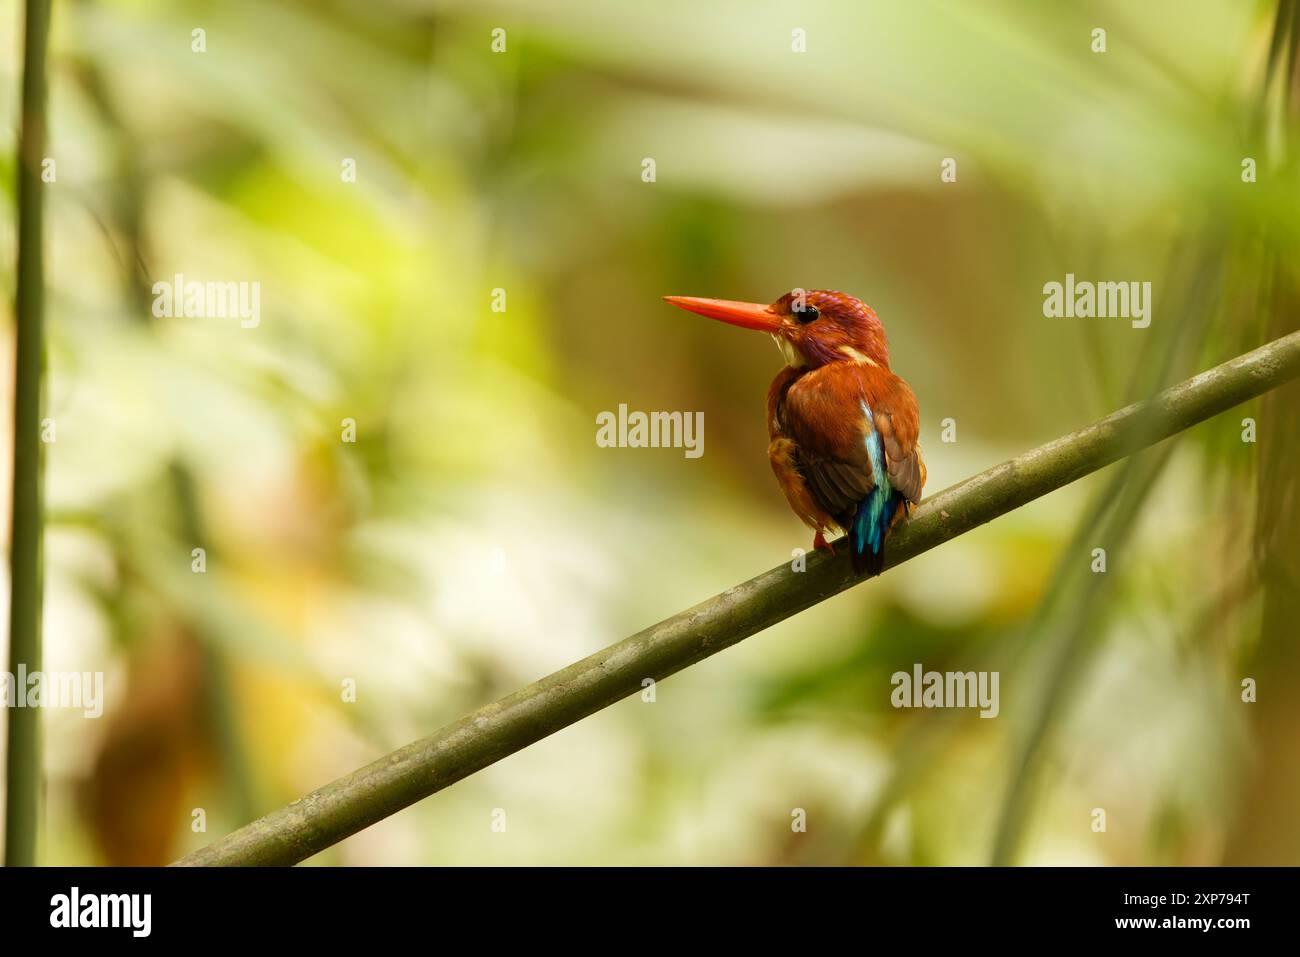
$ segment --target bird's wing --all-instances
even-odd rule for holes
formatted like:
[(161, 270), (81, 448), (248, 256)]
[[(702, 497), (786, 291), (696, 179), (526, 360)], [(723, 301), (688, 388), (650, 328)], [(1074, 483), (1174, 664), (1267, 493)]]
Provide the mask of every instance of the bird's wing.
[(842, 524), (875, 485), (869, 450), (862, 440), (866, 417), (858, 408), (858, 388), (848, 377), (832, 374), (828, 366), (804, 374), (795, 380), (784, 395), (778, 414), (781, 431), (794, 443), (797, 464), (810, 493), (820, 508)]
[(880, 437), (886, 462), (886, 469), (892, 486), (902, 494), (909, 503), (919, 503), (926, 478), (926, 470), (919, 443), (919, 412), (915, 396), (903, 380), (891, 375), (893, 382), (890, 388), (883, 390), (875, 399), (874, 425)]
[(801, 376), (788, 388), (782, 408), (782, 424), (799, 449), (799, 462), (811, 492), (825, 510), (835, 517), (850, 517), (875, 488), (888, 485), (910, 502), (919, 501), (926, 473), (917, 442), (919, 418), (915, 397), (904, 381), (877, 365), (860, 362), (835, 362)]

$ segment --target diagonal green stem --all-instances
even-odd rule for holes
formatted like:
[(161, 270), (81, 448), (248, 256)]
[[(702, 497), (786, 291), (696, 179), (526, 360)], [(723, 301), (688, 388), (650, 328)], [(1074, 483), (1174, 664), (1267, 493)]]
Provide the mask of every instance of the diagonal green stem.
[[(14, 450), (10, 562), (11, 584), (8, 673), (16, 676), (21, 664), (28, 673), (40, 670), (42, 575), (41, 413), (44, 352), (43, 188), (41, 175), (46, 146), (46, 56), (51, 0), (26, 0), (21, 128), (17, 168), (18, 228), (17, 281), (15, 311), (17, 321), (14, 420)], [(6, 765), (5, 865), (35, 865), (41, 789), (41, 758), (39, 708), (13, 708), (8, 715)], [(14, 688), (16, 694), (25, 694), (26, 688)]]
[[(641, 689), (644, 678), (663, 679), (858, 583), (842, 550), (836, 559), (821, 553), (811, 556), (803, 573), (781, 565), (536, 682), (251, 823), (178, 862), (185, 865), (284, 865), (296, 863), (501, 759)], [(1279, 339), (930, 497), (889, 543), (888, 569), (1103, 467), (1300, 376), (1300, 332)]]

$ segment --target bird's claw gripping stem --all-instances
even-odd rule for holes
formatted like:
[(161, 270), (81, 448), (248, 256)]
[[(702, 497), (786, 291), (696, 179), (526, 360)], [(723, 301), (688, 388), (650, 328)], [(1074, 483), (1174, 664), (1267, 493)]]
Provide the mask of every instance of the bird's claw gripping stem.
[(814, 550), (827, 550), (833, 557), (836, 553), (832, 544), (827, 541), (819, 529), (815, 534), (813, 545)]

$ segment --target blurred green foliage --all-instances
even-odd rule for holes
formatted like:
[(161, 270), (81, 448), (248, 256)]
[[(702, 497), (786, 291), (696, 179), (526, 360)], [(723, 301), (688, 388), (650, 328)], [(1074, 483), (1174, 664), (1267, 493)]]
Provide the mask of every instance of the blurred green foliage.
[[(769, 301), (793, 287), (845, 289), (872, 303), (886, 324), (895, 366), (919, 394), (931, 492), (1271, 337), (1278, 289), (1292, 289), (1300, 195), (1288, 153), (1290, 24), (1267, 2), (849, 2), (479, 3), (79, 0), (56, 4), (50, 134), (59, 177), (49, 193), (51, 327), (47, 667), (108, 672), (110, 709), (98, 724), (50, 713), (47, 863), (165, 861), (488, 700), (785, 559), (811, 537), (788, 512), (766, 465), (762, 394), (780, 359), (767, 343), (664, 307), (664, 293)], [(1246, 673), (1267, 687), (1287, 672), (1244, 671), (1259, 647), (1291, 638), (1264, 626), (1254, 511), (1258, 455), (1239, 435), (1254, 404), (985, 527), (662, 684), (654, 704), (628, 700), (331, 849), (320, 863), (981, 863), (997, 859), (1030, 863), (1209, 864), (1231, 857), (1243, 819), (1277, 820), (1253, 772), (1261, 745), (1238, 689)], [(919, 662), (934, 670), (999, 670), (1001, 715), (891, 709), (889, 675)], [(619, 407), (705, 411), (705, 455), (596, 447), (594, 416)], [(1065, 276), (1154, 283), (1153, 324), (1042, 317), (1043, 285)], [(151, 285), (174, 276), (261, 282), (262, 323), (152, 317)], [(11, 301), (17, 15), (0, 16), (1, 284)], [(1294, 818), (1272, 844), (1288, 856), (1300, 841)], [(1094, 546), (1111, 554), (1105, 577), (1088, 571)], [(1295, 444), (1268, 468), (1293, 475)], [(808, 811), (808, 833), (791, 833), (791, 809)], [(207, 573), (191, 573), (191, 548), (206, 548)], [(1269, 67), (1270, 38), (1281, 31), (1282, 66)], [(957, 159), (957, 183), (939, 181), (945, 157)], [(1242, 183), (1245, 156), (1259, 161), (1258, 182)], [(806, 29), (807, 53), (791, 52), (792, 29)], [(192, 808), (207, 810), (207, 834), (192, 831)], [(493, 808), (507, 810), (507, 833), (490, 830)], [(1095, 807), (1107, 808), (1108, 832), (1091, 831)]]

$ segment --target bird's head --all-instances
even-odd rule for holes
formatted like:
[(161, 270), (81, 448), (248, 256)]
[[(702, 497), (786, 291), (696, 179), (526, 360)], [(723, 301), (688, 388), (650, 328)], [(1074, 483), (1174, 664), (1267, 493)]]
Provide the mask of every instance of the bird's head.
[(737, 326), (770, 333), (791, 367), (816, 368), (837, 361), (869, 361), (888, 369), (888, 352), (883, 326), (873, 310), (859, 299), (837, 291), (795, 289), (768, 305), (726, 300), (676, 296), (664, 297), (666, 301), (681, 308)]

